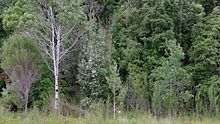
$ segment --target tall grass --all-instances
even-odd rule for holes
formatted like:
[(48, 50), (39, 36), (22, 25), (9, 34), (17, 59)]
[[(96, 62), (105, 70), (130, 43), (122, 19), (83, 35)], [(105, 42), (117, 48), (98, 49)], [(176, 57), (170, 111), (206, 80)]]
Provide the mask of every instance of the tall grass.
[(101, 108), (92, 109), (86, 112), (84, 116), (79, 117), (73, 116), (64, 116), (53, 113), (48, 114), (42, 113), (36, 110), (31, 111), (26, 115), (22, 113), (16, 112), (18, 113), (8, 112), (4, 110), (4, 109), (0, 107), (0, 124), (171, 124), (169, 123), (176, 124), (220, 124), (220, 118), (211, 118), (205, 117), (201, 118), (191, 117), (180, 117), (174, 118), (173, 122), (172, 122), (167, 118), (158, 118), (147, 113), (139, 112), (129, 112), (125, 113), (123, 112), (117, 115), (117, 118), (114, 119), (111, 114), (109, 110), (107, 111)]
[[(115, 119), (114, 119), (110, 117), (105, 117), (101, 114), (95, 114), (91, 113), (87, 115), (84, 117), (70, 117), (72, 116), (65, 117), (60, 115), (54, 114), (50, 114), (46, 116), (36, 111), (31, 111), (27, 116), (20, 114), (16, 113), (2, 112), (0, 114), (0, 124), (169, 124), (171, 123), (169, 119), (165, 118), (157, 118), (151, 115), (147, 114), (137, 115), (134, 117), (130, 117), (128, 114), (120, 115)], [(174, 119), (172, 123), (175, 124), (220, 124), (220, 119), (214, 118), (201, 118), (203, 119), (188, 117), (179, 117)]]

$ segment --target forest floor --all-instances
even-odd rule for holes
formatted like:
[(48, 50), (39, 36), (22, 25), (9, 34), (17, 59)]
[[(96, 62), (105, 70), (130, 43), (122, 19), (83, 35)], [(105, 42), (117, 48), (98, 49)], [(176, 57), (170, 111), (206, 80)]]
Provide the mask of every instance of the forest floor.
[(174, 118), (171, 123), (170, 119), (166, 118), (157, 118), (148, 114), (143, 114), (132, 116), (134, 117), (127, 115), (129, 114), (123, 115), (118, 115), (116, 119), (114, 119), (111, 117), (105, 117), (103, 114), (93, 113), (88, 114), (83, 117), (66, 116), (62, 116), (55, 114), (53, 114), (45, 115), (36, 111), (32, 111), (25, 115), (25, 114), (14, 113), (10, 112), (6, 112), (0, 111), (0, 124), (220, 124), (220, 118), (212, 118), (204, 117), (200, 118), (190, 117), (182, 117)]

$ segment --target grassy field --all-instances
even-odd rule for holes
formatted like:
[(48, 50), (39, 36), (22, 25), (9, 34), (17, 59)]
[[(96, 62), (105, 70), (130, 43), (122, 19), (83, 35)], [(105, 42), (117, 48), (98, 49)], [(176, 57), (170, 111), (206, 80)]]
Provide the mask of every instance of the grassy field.
[(132, 114), (134, 115), (126, 114), (122, 115), (124, 114), (118, 115), (119, 116), (115, 119), (111, 118), (113, 117), (108, 117), (104, 114), (101, 111), (100, 113), (96, 112), (92, 113), (88, 113), (83, 117), (66, 116), (62, 116), (55, 114), (50, 114), (46, 115), (38, 112), (39, 111), (32, 111), (27, 114), (27, 115), (16, 113), (1, 111), (0, 112), (0, 124), (172, 124), (220, 124), (220, 118), (210, 118), (204, 117), (202, 118), (184, 117), (175, 118), (172, 122), (167, 118), (157, 118), (148, 114)]

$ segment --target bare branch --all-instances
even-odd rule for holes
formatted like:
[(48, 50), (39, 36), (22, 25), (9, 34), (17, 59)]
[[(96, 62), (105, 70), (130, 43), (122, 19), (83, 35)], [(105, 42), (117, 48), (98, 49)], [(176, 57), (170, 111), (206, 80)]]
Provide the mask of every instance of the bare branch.
[(70, 33), (72, 33), (75, 29), (76, 31), (76, 27), (73, 27), (69, 29), (65, 34), (61, 36), (61, 41), (62, 41), (68, 37)]
[(60, 52), (60, 58), (61, 60), (63, 56), (68, 53), (70, 49), (72, 49), (79, 40), (80, 38), (84, 33), (83, 33), (77, 37), (71, 46), (62, 52)]
[[(50, 71), (53, 73), (54, 73), (53, 69), (52, 69), (50, 64), (48, 62), (47, 57), (45, 57), (45, 55), (46, 54), (42, 54), (40, 55), (44, 56), (43, 58), (45, 63)], [(50, 57), (50, 59), (51, 59), (51, 58)]]

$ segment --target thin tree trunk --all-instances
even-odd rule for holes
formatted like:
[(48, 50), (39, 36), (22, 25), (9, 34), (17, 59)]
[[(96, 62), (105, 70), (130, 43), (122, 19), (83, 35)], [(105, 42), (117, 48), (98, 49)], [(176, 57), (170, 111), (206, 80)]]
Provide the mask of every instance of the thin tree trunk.
[[(25, 114), (27, 114), (27, 110), (28, 98), (28, 84), (27, 80), (24, 80), (23, 84), (24, 82), (24, 87), (23, 85), (24, 89), (23, 91), (24, 97), (24, 104)], [(25, 67), (24, 65), (23, 67)], [(21, 83), (21, 85), (22, 85), (22, 84)]]
[[(51, 44), (52, 56), (54, 69), (54, 73), (55, 89), (54, 88), (55, 92), (54, 90), (55, 97), (54, 104), (54, 108), (57, 112), (58, 108), (58, 98), (59, 100), (58, 91), (58, 64), (57, 60), (56, 56), (57, 57), (56, 53), (56, 49), (54, 48), (56, 48), (55, 39), (56, 41), (55, 36), (55, 27), (52, 21), (51, 27), (52, 31), (51, 34), (52, 32), (51, 40)], [(54, 21), (54, 17), (52, 7), (50, 7), (50, 12), (51, 20)]]
[(55, 73), (54, 74), (55, 78), (54, 76), (55, 80), (55, 103), (54, 104), (55, 110), (58, 110), (58, 98), (59, 100), (58, 91), (58, 71), (56, 67), (54, 67), (55, 69), (53, 70), (57, 72)]
[(24, 99), (25, 110), (25, 114), (27, 114), (27, 110), (28, 102), (28, 95), (27, 86), (26, 89)]
[(115, 85), (114, 84), (113, 93), (113, 98), (114, 96), (113, 100), (114, 98), (113, 108), (114, 114), (114, 118), (116, 118), (116, 96), (114, 95), (116, 95), (115, 91), (116, 93), (115, 89)]
[(28, 96), (26, 96), (25, 105), (25, 113), (27, 113), (28, 100)]
[(55, 68), (56, 66), (55, 81), (55, 97), (56, 105), (55, 103), (56, 107), (55, 107), (57, 111), (58, 107), (58, 97), (59, 99), (58, 94), (58, 86), (59, 72), (59, 68), (60, 54), (60, 44), (61, 40), (60, 35), (60, 26), (58, 26), (58, 30), (56, 27), (56, 31), (57, 39), (56, 37), (57, 42), (56, 46), (56, 50), (55, 53), (56, 51), (55, 58), (56, 56), (55, 61), (56, 65)]
[(171, 107), (169, 110), (169, 114), (168, 112), (169, 116), (170, 124), (174, 123), (173, 122), (173, 115)]

